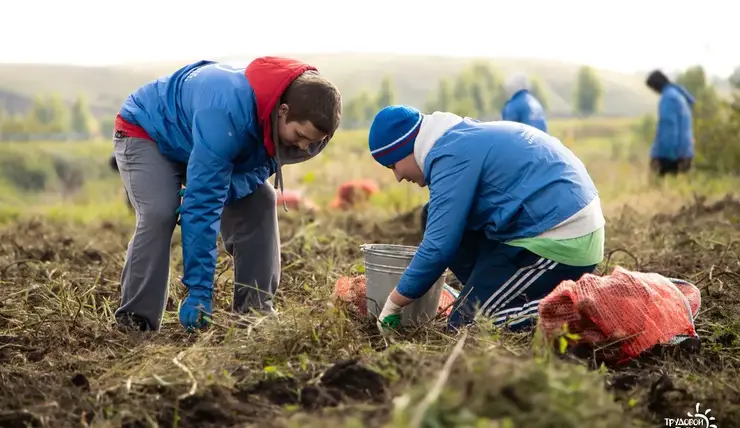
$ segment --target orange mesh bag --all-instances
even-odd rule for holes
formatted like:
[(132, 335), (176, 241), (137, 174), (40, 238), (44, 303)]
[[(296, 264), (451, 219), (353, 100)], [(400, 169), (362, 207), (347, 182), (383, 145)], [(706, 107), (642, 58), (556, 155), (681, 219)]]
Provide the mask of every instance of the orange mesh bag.
[[(346, 276), (341, 277), (336, 281), (332, 297), (335, 300), (350, 304), (356, 308), (360, 314), (368, 314), (366, 294), (366, 280), (365, 275), (358, 275), (350, 278)], [(438, 308), (438, 312), (449, 316), (454, 302), (458, 295), (457, 291), (445, 284), (440, 297)]]
[(459, 295), (459, 292), (445, 283), (442, 290), (439, 303), (438, 311), (444, 315), (449, 316), (452, 310), (453, 305)]
[(317, 211), (318, 207), (309, 199), (303, 196), (301, 192), (286, 189), (278, 192), (277, 191), (276, 206), (282, 206), (284, 201), (289, 210), (303, 210), (311, 212)]
[(331, 209), (345, 210), (349, 210), (359, 204), (366, 202), (371, 196), (379, 191), (379, 187), (375, 180), (369, 179), (359, 179), (346, 182), (340, 185), (335, 198), (330, 204)]
[(656, 273), (633, 272), (617, 266), (611, 274), (603, 277), (587, 274), (577, 281), (564, 281), (539, 303), (539, 324), (546, 335), (554, 334), (567, 324), (568, 332), (580, 335), (580, 342), (596, 345), (604, 345), (615, 342), (620, 344), (621, 353), (618, 357), (623, 362), (633, 358), (656, 345), (674, 343), (686, 337), (697, 337), (694, 321), (701, 303), (700, 292), (694, 285), (682, 280), (668, 278)]
[(340, 277), (335, 284), (335, 286), (332, 298), (336, 300), (351, 304), (353, 306), (362, 314), (367, 314), (367, 304), (365, 284), (365, 275), (359, 275), (351, 278), (346, 276)]

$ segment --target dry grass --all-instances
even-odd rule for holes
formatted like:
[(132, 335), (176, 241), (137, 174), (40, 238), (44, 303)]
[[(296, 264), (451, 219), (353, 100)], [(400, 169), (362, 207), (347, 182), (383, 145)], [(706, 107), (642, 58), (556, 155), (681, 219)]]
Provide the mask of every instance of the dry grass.
[(16, 222), (0, 235), (0, 426), (98, 427), (317, 426), (455, 426), (598, 427), (653, 426), (665, 417), (681, 417), (698, 402), (711, 409), (720, 427), (740, 426), (737, 379), (740, 362), (740, 304), (738, 294), (740, 202), (729, 199), (714, 205), (699, 201), (679, 213), (654, 218), (629, 209), (609, 215), (607, 250), (626, 249), (611, 256), (609, 263), (690, 279), (702, 288), (702, 312), (698, 320), (702, 341), (701, 352), (671, 351), (613, 371), (588, 360), (551, 351), (551, 347), (527, 335), (509, 335), (482, 325), (453, 338), (436, 325), (410, 331), (390, 341), (379, 336), (371, 323), (328, 301), (336, 277), (353, 272), (361, 258), (358, 245), (370, 241), (418, 244), (416, 214), (383, 222), (367, 214), (321, 215), (311, 220), (288, 215), (281, 218), (284, 272), (278, 301), (280, 317), (261, 320), (251, 329), (237, 329), (235, 316), (227, 313), (232, 288), (230, 260), (221, 251), (215, 324), (208, 332), (184, 334), (175, 315), (183, 290), (173, 279), (172, 295), (161, 333), (123, 333), (114, 328), (111, 315), (119, 299), (118, 279), (130, 227), (122, 224), (79, 225), (58, 223), (45, 219)]

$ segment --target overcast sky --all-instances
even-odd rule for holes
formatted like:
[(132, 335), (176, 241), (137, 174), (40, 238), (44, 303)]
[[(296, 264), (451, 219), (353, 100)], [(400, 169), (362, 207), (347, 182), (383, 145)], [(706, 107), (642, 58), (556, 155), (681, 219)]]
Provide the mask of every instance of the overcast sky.
[(333, 0), (207, 0), (203, 1), (177, 0), (7, 0), (0, 8), (0, 62), (42, 62), (97, 65), (176, 61), (237, 55), (251, 56), (289, 52), (375, 52), (548, 58), (587, 64), (620, 71), (644, 70), (657, 67), (672, 69), (702, 63), (713, 73), (727, 76), (740, 61), (740, 49), (730, 44), (736, 36), (732, 1), (644, 0), (607, 1), (563, 0), (454, 1), (384, 0), (347, 1)]

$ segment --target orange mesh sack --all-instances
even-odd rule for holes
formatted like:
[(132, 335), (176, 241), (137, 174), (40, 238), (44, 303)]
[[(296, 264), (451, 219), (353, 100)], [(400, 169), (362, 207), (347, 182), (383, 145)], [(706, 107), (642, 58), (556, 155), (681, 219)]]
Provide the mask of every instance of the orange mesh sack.
[(700, 292), (694, 285), (682, 280), (668, 278), (656, 273), (633, 272), (617, 266), (611, 274), (603, 277), (587, 274), (577, 281), (564, 281), (539, 303), (539, 324), (547, 336), (556, 333), (567, 323), (568, 332), (580, 335), (582, 343), (601, 345), (617, 342), (621, 349), (620, 358), (624, 361), (635, 357), (656, 345), (675, 343), (687, 337), (697, 337), (694, 321), (701, 303)]
[(442, 290), (440, 297), (439, 305), (438, 309), (440, 313), (444, 313), (444, 315), (449, 316), (452, 310), (452, 307), (459, 295), (459, 291), (456, 290), (445, 283)]
[(359, 275), (351, 278), (346, 276), (340, 277), (335, 284), (335, 286), (332, 298), (352, 305), (362, 314), (367, 314), (367, 304), (365, 282), (365, 275)]
[(286, 189), (277, 193), (276, 206), (281, 206), (284, 202), (289, 209), (294, 210), (303, 210), (311, 212), (317, 212), (318, 208), (308, 197), (303, 196), (302, 192)]
[(339, 186), (335, 199), (330, 204), (330, 209), (349, 210), (356, 206), (369, 200), (371, 196), (379, 191), (379, 187), (374, 179), (358, 179), (345, 182)]
[[(366, 294), (366, 280), (365, 275), (359, 275), (352, 277), (342, 276), (336, 282), (332, 297), (334, 300), (343, 302), (355, 307), (358, 312), (363, 315), (368, 314)], [(446, 284), (444, 284), (438, 307), (438, 313), (442, 313), (447, 316), (451, 313), (452, 305), (458, 296), (459, 292)]]

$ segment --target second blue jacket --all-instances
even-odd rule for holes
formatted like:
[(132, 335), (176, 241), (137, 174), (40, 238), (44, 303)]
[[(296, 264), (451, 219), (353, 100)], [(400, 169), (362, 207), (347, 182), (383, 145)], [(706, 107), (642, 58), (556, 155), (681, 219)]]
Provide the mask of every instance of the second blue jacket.
[(413, 259), (401, 278), (397, 287), (399, 293), (410, 298), (421, 297), (441, 275), (456, 253), (466, 230), (483, 232), (488, 239), (503, 242), (515, 239), (535, 237), (563, 222), (588, 205), (599, 194), (583, 163), (557, 139), (531, 126), (507, 121), (479, 122), (467, 118), (451, 128), (436, 140), (426, 156), (423, 169), (430, 193), (427, 223), (423, 239)]
[(516, 92), (505, 104), (502, 110), (502, 120), (517, 122), (527, 124), (543, 131), (547, 133), (547, 127), (545, 111), (540, 101), (525, 88)]

